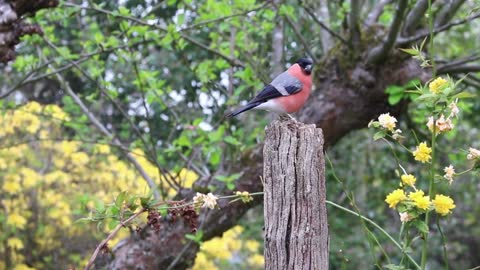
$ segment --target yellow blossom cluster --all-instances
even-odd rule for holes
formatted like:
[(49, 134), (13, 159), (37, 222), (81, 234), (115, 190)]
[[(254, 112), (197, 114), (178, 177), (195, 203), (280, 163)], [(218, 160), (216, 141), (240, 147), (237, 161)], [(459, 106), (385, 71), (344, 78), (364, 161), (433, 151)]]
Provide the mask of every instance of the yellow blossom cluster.
[(260, 246), (260, 242), (255, 240), (242, 240), (241, 236), (245, 229), (241, 226), (237, 225), (224, 233), (222, 237), (216, 237), (203, 243), (202, 244), (195, 260), (195, 263), (192, 270), (201, 270), (206, 269), (213, 270), (224, 269), (220, 266), (227, 264), (231, 265), (231, 262), (241, 262), (241, 267), (239, 264), (239, 268), (244, 269), (264, 269), (264, 258), (261, 254)]
[(401, 176), (401, 180), (404, 185), (410, 186), (414, 186), (416, 182), (416, 177), (411, 174), (405, 174)]
[[(435, 196), (435, 200), (431, 201), (430, 196), (425, 195), (424, 191), (418, 189), (414, 186), (417, 180), (415, 176), (411, 174), (405, 174), (401, 176), (401, 182), (404, 188), (408, 187), (413, 189), (413, 191), (409, 192), (407, 196), (404, 189), (400, 188), (393, 191), (387, 195), (385, 201), (389, 206), (391, 208), (397, 208), (402, 202), (404, 206), (411, 206), (423, 212), (429, 211), (433, 209), (440, 215), (446, 215), (450, 213), (453, 208), (455, 208), (454, 201), (450, 197), (439, 194)], [(416, 218), (408, 212), (400, 212), (400, 218), (402, 222), (406, 222)], [(414, 209), (406, 207), (411, 211)]]
[(437, 194), (434, 199), (433, 202), (436, 212), (443, 216), (448, 215), (448, 214), (452, 212), (450, 211), (456, 207), (453, 200), (448, 196)]
[(426, 142), (423, 142), (419, 144), (413, 152), (414, 159), (423, 163), (428, 162), (429, 162), (431, 158), (431, 154), (432, 150), (431, 148), (427, 146)]
[(385, 200), (389, 205), (390, 208), (394, 208), (398, 205), (397, 204), (403, 201), (407, 198), (403, 189), (397, 189), (395, 190), (389, 194), (387, 196)]
[(441, 77), (436, 78), (436, 79), (429, 83), (429, 90), (434, 94), (438, 94), (442, 92), (448, 84), (448, 81), (445, 79)]
[[(97, 242), (104, 237), (104, 233), (109, 231), (108, 226), (101, 227), (104, 231), (97, 231), (94, 224), (74, 223), (78, 218), (87, 216), (99, 201), (109, 202), (122, 191), (127, 190), (133, 194), (147, 194), (149, 189), (144, 180), (129, 163), (117, 157), (118, 151), (103, 143), (94, 144), (76, 140), (58, 140), (62, 135), (62, 124), (71, 118), (57, 105), (44, 106), (32, 101), (13, 110), (8, 110), (0, 116), (0, 205), (0, 220), (5, 220), (0, 226), (0, 230), (5, 240), (0, 243), (0, 252), (11, 258), (8, 265), (0, 263), (0, 269), (53, 269), (59, 265), (81, 265), (89, 254), (79, 253), (78, 248), (69, 251), (64, 242)], [(133, 150), (137, 160), (153, 180), (159, 184), (164, 180), (159, 174), (158, 168), (148, 162), (142, 150)], [(183, 169), (179, 174), (180, 182), (186, 187), (190, 187), (198, 177), (193, 173)], [(109, 244), (112, 245), (127, 234), (129, 230), (124, 230)], [(173, 196), (176, 191), (168, 189), (167, 193)], [(33, 248), (36, 252), (33, 258), (30, 252)], [(27, 260), (26, 253), (30, 254)]]
[(424, 192), (422, 190), (418, 190), (420, 191), (410, 192), (409, 197), (409, 199), (411, 199), (416, 207), (422, 210), (427, 210), (430, 206), (431, 202), (430, 201), (430, 197), (428, 196), (424, 196)]

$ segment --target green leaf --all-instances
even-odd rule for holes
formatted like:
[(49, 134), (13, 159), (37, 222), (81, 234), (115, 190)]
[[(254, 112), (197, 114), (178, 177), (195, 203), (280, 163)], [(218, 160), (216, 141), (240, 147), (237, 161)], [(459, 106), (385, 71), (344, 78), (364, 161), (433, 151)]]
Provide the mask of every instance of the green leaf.
[(394, 95), (390, 95), (388, 98), (388, 103), (391, 105), (395, 105), (399, 103), (403, 97), (405, 95), (401, 94), (398, 94)]
[(115, 216), (119, 215), (120, 211), (120, 207), (119, 209), (117, 206), (113, 205), (109, 207), (106, 210), (107, 214), (110, 215)]
[(80, 218), (74, 221), (74, 225), (76, 223), (83, 223), (92, 222), (92, 219), (88, 217), (84, 218)]
[(118, 10), (120, 15), (127, 16), (131, 13), (130, 12), (129, 9), (125, 8), (124, 6), (120, 6)]
[(108, 226), (109, 230), (113, 230), (119, 223), (119, 221), (117, 220), (111, 220), (110, 222), (109, 220)]
[(103, 201), (99, 200), (98, 199), (95, 203), (95, 211), (98, 213), (104, 213), (106, 209), (105, 210), (105, 205)]
[(413, 226), (415, 226), (420, 232), (424, 233), (428, 233), (428, 226), (424, 221), (418, 220), (416, 220), (412, 222)]
[(230, 182), (226, 184), (227, 188), (230, 190), (236, 189), (235, 188), (235, 184), (231, 182)]
[(295, 18), (295, 10), (293, 6), (287, 5), (283, 4), (285, 5), (281, 5), (280, 10), (280, 14), (284, 16), (287, 16), (291, 18)]
[(141, 206), (144, 208), (149, 208), (151, 203), (152, 196), (150, 195), (145, 197), (140, 197)]
[(378, 131), (378, 132), (374, 134), (373, 138), (374, 140), (378, 140), (385, 137), (386, 135), (385, 131)]
[(199, 244), (203, 243), (202, 242), (203, 235), (203, 231), (202, 230), (198, 230), (195, 234), (185, 234), (185, 238), (186, 238), (195, 242)]
[(175, 142), (176, 145), (180, 146), (191, 147), (191, 142), (189, 138), (184, 134), (182, 134)]
[(121, 208), (123, 203), (125, 200), (127, 196), (126, 192), (124, 191), (122, 191), (117, 197), (115, 201), (115, 205), (119, 208)]
[(457, 99), (472, 98), (476, 97), (476, 95), (465, 91), (461, 92), (451, 97), (454, 99), (459, 98)]
[(404, 92), (404, 88), (400, 86), (395, 85), (391, 85), (386, 88), (385, 92), (391, 94), (402, 94)]
[(235, 138), (231, 136), (226, 136), (224, 139), (225, 142), (229, 144), (237, 146), (237, 145), (241, 145), (241, 143)]
[(221, 153), (222, 155), (221, 151), (215, 151), (211, 153), (210, 159), (210, 163), (215, 166), (218, 165), (221, 159)]
[(400, 48), (400, 50), (407, 53), (408, 54), (413, 55), (411, 56), (416, 56), (420, 54), (419, 50), (411, 48), (410, 49), (406, 49)]

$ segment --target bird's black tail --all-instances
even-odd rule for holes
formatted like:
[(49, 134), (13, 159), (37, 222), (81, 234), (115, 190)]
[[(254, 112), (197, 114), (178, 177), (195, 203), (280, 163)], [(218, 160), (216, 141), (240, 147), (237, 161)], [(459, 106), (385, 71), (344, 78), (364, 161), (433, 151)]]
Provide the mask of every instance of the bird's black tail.
[(230, 118), (235, 116), (239, 114), (249, 110), (259, 105), (264, 102), (257, 101), (257, 102), (248, 103), (248, 104), (229, 113), (225, 115), (225, 117)]

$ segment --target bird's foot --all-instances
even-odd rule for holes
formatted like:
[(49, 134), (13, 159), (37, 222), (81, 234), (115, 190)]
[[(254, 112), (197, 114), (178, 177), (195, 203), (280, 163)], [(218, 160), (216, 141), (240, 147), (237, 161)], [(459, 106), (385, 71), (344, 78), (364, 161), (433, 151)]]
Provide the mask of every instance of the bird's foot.
[(289, 114), (287, 113), (282, 113), (281, 115), (280, 113), (280, 117), (279, 115), (280, 120), (285, 121), (290, 121), (297, 122), (297, 120)]

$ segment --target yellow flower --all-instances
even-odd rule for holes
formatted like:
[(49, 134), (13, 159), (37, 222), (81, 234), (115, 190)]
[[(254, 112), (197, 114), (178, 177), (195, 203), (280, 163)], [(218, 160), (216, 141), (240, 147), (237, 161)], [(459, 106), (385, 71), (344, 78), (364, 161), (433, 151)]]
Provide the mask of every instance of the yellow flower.
[(16, 181), (10, 181), (7, 179), (5, 183), (3, 185), (2, 189), (6, 191), (6, 192), (10, 194), (14, 194), (18, 193), (21, 189), (21, 188), (20, 184)]
[(434, 207), (436, 212), (443, 216), (444, 216), (450, 213), (452, 208), (453, 209), (456, 207), (453, 200), (449, 196), (445, 196), (440, 194), (437, 194), (434, 199), (433, 202)]
[(423, 163), (427, 162), (431, 159), (431, 155), (432, 149), (427, 146), (426, 142), (423, 142), (419, 144), (416, 149), (413, 153), (414, 159)]
[(414, 186), (414, 185), (416, 182), (416, 177), (411, 174), (407, 174), (409, 175), (402, 175), (401, 178), (402, 183), (408, 186)]
[(385, 200), (386, 203), (388, 203), (390, 208), (395, 208), (398, 203), (406, 199), (406, 196), (403, 190), (401, 189), (396, 189), (388, 195), (387, 196)]
[(89, 163), (89, 158), (87, 154), (83, 152), (76, 152), (71, 155), (72, 162), (73, 161), (79, 166), (83, 166)]
[(249, 257), (248, 259), (248, 263), (253, 266), (255, 266), (262, 267), (264, 264), (264, 256), (259, 254), (255, 254), (255, 255)]
[(96, 144), (94, 148), (94, 151), (99, 154), (109, 154), (110, 152), (110, 146), (106, 144)]
[(17, 264), (14, 269), (15, 270), (35, 270), (35, 268), (30, 267), (24, 264)]
[(258, 241), (252, 240), (247, 240), (245, 243), (245, 247), (249, 252), (253, 253), (257, 252), (260, 246), (260, 243)]
[(29, 188), (35, 186), (39, 179), (37, 172), (29, 168), (25, 167), (24, 167), (20, 169), (20, 173), (23, 177), (23, 185), (25, 188)]
[(424, 192), (421, 190), (417, 190), (419, 191), (411, 192), (410, 192), (408, 197), (410, 198), (408, 199), (414, 200), (420, 197), (423, 197), (424, 196)]
[(413, 201), (415, 206), (420, 209), (425, 210), (427, 210), (429, 207), (431, 203), (430, 202), (430, 197), (428, 196), (423, 196), (424, 194), (424, 192), (420, 190), (409, 194), (409, 198)]
[(208, 258), (206, 254), (202, 252), (198, 252), (196, 257), (194, 266), (193, 266), (192, 270), (201, 270), (205, 269), (218, 270), (219, 268), (215, 265), (213, 260), (209, 258)]
[(25, 218), (22, 216), (15, 213), (12, 213), (8, 215), (7, 220), (7, 225), (10, 225), (17, 228), (22, 229), (24, 228), (27, 222), (26, 218)]
[(384, 114), (381, 114), (378, 118), (378, 120), (381, 126), (386, 129), (392, 131), (393, 131), (396, 125), (397, 119), (388, 113)]
[(13, 249), (18, 250), (23, 249), (24, 247), (23, 242), (18, 238), (9, 238), (7, 241), (7, 246)]
[(448, 82), (448, 81), (442, 78), (443, 77), (438, 77), (433, 81), (429, 83), (429, 87), (430, 91), (434, 94), (438, 94), (439, 93), (444, 89)]

